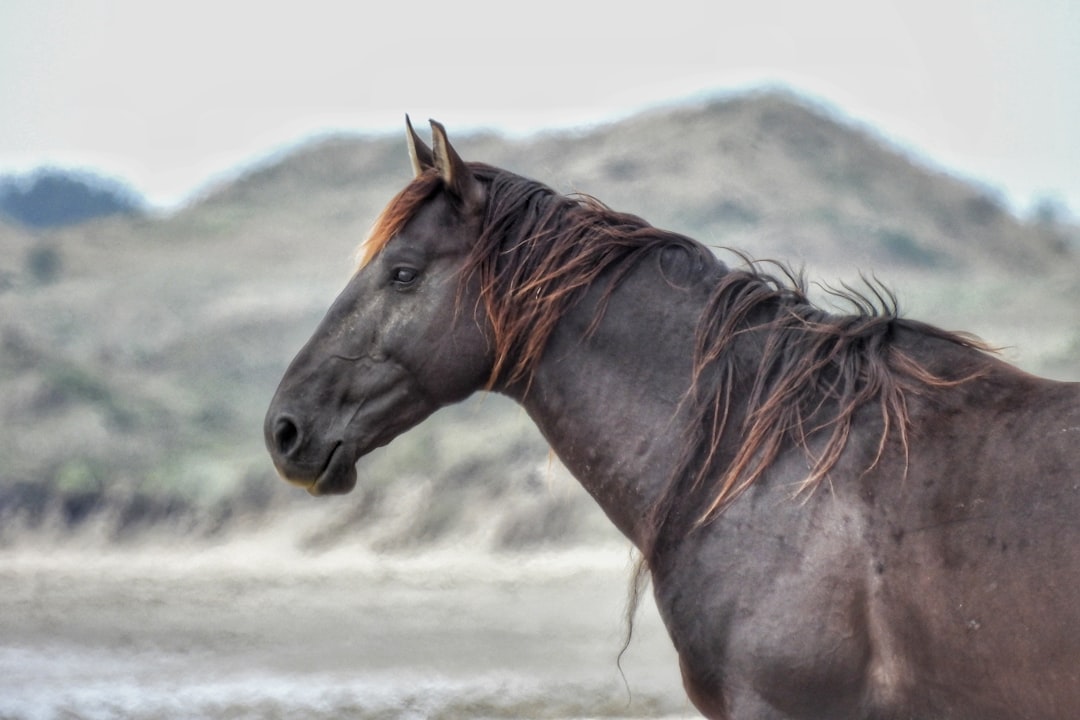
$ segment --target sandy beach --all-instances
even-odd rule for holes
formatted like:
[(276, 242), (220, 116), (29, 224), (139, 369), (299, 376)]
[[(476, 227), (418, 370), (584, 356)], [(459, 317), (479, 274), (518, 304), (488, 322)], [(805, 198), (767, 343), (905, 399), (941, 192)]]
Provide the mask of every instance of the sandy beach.
[(78, 542), (19, 544), (0, 553), (0, 717), (39, 720), (58, 718), (616, 718), (695, 717), (679, 683), (675, 656), (650, 600), (639, 614), (631, 644), (618, 669), (630, 560), (624, 546), (498, 554), (448, 546), (411, 554), (381, 554), (346, 544), (318, 554), (302, 554), (271, 531), (234, 537), (222, 543), (160, 541), (133, 547), (108, 547)]

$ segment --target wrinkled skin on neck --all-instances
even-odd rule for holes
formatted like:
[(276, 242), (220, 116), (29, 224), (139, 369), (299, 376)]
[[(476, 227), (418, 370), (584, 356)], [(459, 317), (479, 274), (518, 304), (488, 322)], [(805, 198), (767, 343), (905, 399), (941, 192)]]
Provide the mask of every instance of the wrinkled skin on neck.
[[(592, 290), (558, 323), (526, 394), (514, 388), (508, 390), (524, 407), (564, 463), (624, 535), (642, 550), (652, 529), (647, 527), (650, 510), (667, 484), (684, 446), (685, 396), (691, 381), (694, 334), (698, 312), (708, 292), (708, 280), (723, 270), (719, 262), (705, 266), (700, 259), (676, 248), (659, 249), (620, 283), (618, 292), (604, 298), (607, 277), (600, 277)], [(648, 338), (648, 349), (642, 348), (642, 338)], [(599, 311), (602, 321), (594, 323)]]

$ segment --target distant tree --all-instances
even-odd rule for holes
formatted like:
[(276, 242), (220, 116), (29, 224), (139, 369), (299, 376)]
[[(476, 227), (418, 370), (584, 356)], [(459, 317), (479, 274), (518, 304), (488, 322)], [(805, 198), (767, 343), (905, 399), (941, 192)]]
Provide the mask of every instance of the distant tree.
[(1032, 212), (1033, 219), (1039, 226), (1051, 228), (1056, 227), (1064, 223), (1069, 216), (1069, 211), (1064, 202), (1055, 196), (1043, 196), (1038, 199)]
[(1031, 218), (1037, 228), (1048, 242), (1059, 252), (1069, 252), (1080, 248), (1080, 227), (1077, 223), (1080, 218), (1072, 214), (1067, 205), (1059, 198), (1055, 196), (1043, 196), (1035, 204), (1031, 213)]
[(29, 272), (39, 283), (46, 284), (55, 281), (60, 274), (62, 267), (62, 260), (59, 251), (50, 246), (38, 246), (31, 249), (27, 254), (26, 263)]
[(0, 178), (0, 213), (26, 226), (37, 228), (55, 227), (76, 224), (89, 219), (119, 214), (139, 214), (145, 205), (139, 195), (122, 183), (92, 173), (51, 168), (44, 168), (25, 175)]

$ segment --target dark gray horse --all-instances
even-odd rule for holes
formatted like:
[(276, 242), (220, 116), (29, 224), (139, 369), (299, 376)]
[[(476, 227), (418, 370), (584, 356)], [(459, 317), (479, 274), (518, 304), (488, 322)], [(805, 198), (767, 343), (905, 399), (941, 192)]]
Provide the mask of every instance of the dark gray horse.
[(567, 197), (512, 173), (460, 159), (436, 122), (431, 150), (408, 128), (415, 178), (393, 199), (376, 223), (360, 267), (284, 377), (266, 417), (266, 442), (281, 475), (315, 494), (348, 492), (356, 482), (355, 462), (444, 406), (485, 387), (522, 403), (563, 462), (643, 555), (693, 703), (711, 718), (1080, 719), (1080, 387), (1032, 377), (998, 360), (971, 339), (897, 317), (887, 292), (852, 295), (852, 315), (832, 315), (809, 304), (799, 282), (727, 267), (700, 244), (583, 197)]

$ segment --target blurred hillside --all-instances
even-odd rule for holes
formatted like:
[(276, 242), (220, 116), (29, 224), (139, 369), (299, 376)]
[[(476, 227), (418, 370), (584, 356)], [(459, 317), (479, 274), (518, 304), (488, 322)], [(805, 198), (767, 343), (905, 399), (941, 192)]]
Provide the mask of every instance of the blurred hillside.
[(0, 177), (0, 218), (32, 228), (48, 228), (75, 224), (96, 218), (118, 215), (136, 215), (141, 213), (145, 203), (133, 190), (118, 181), (89, 172), (56, 168), (43, 168), (31, 173)]
[[(334, 542), (339, 534), (362, 533), (375, 546), (394, 549), (466, 534), (493, 547), (518, 548), (613, 535), (582, 490), (549, 462), (547, 449), (523, 413), (499, 397), (484, 397), (443, 412), (360, 463), (360, 487), (349, 497), (316, 501), (276, 479), (262, 446), (261, 419), (281, 373), (350, 275), (353, 253), (379, 210), (410, 177), (403, 137), (325, 137), (266, 161), (166, 218), (115, 215), (53, 230), (33, 230), (0, 220), (0, 418), (0, 542), (16, 542), (28, 532), (124, 541), (154, 527), (208, 537), (300, 507), (321, 513), (300, 541), (313, 548)], [(1025, 222), (1006, 211), (993, 192), (915, 161), (863, 129), (787, 95), (760, 94), (658, 110), (607, 126), (512, 141), (491, 135), (452, 137), (461, 154), (545, 181), (561, 191), (581, 191), (702, 241), (806, 266), (809, 278), (834, 283), (872, 273), (896, 291), (907, 314), (945, 327), (977, 332), (1029, 371), (1080, 380), (1080, 282), (1077, 229), (1045, 218)]]

